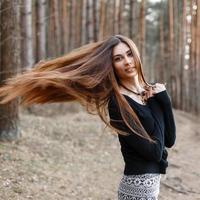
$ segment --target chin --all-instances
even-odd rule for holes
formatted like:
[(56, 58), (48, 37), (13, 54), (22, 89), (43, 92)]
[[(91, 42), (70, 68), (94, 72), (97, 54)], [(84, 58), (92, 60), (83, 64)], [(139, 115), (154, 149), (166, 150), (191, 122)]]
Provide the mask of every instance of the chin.
[(133, 77), (137, 76), (137, 73), (135, 72), (128, 74), (125, 75), (128, 77)]

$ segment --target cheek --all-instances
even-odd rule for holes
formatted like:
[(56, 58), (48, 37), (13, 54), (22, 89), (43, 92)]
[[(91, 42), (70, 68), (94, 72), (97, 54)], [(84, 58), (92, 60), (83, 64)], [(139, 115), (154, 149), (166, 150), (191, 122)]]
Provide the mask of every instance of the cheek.
[(116, 65), (116, 63), (112, 66), (114, 66), (114, 70), (117, 76), (119, 76), (121, 71), (121, 68), (118, 62)]
[(119, 62), (118, 62), (114, 64), (114, 69), (116, 72), (121, 71), (123, 67), (121, 63)]

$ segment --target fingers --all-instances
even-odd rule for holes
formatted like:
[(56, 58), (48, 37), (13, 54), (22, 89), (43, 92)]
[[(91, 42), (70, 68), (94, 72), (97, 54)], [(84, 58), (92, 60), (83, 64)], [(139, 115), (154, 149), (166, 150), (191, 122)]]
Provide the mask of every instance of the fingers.
[(154, 94), (161, 92), (165, 90), (166, 90), (166, 83), (162, 84), (163, 83), (156, 83), (156, 84), (152, 86), (147, 86), (149, 85), (144, 86), (145, 91), (144, 94), (144, 99), (146, 100), (151, 97), (155, 95)]
[(152, 87), (150, 87), (148, 93), (148, 98), (153, 96), (154, 92)]
[(156, 93), (154, 92), (152, 87), (148, 87), (144, 93), (145, 93), (145, 98), (144, 96), (145, 100), (146, 100), (151, 97)]

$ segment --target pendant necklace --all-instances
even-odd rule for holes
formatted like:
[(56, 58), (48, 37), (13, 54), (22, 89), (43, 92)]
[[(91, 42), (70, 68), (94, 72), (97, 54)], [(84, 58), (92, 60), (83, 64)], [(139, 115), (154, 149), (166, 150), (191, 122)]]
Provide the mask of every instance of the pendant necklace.
[(120, 83), (121, 86), (125, 89), (132, 93), (136, 94), (136, 95), (140, 96), (142, 103), (143, 104), (145, 105), (146, 101), (144, 98), (145, 96), (145, 91), (143, 91), (140, 93), (133, 91), (122, 84)]

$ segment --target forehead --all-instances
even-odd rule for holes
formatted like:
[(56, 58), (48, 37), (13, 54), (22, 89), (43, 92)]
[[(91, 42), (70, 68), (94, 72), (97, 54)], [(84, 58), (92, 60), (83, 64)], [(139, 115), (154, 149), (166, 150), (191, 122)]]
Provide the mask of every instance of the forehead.
[(121, 55), (126, 54), (127, 51), (130, 50), (130, 47), (126, 44), (122, 42), (120, 43), (113, 48), (113, 56), (117, 55), (118, 54), (123, 54)]

